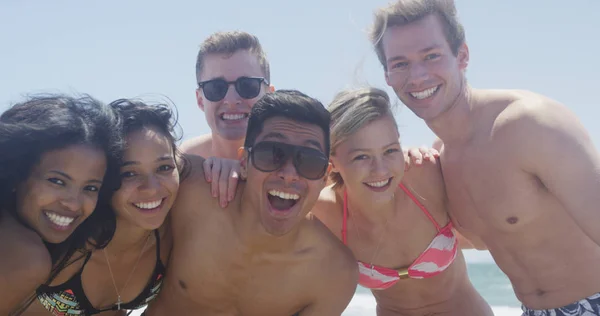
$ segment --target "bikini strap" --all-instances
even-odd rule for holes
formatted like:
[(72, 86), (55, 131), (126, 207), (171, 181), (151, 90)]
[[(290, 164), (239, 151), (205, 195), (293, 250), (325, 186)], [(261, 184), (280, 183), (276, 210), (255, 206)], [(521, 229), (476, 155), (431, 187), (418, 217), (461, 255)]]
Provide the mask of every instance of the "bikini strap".
[(156, 241), (156, 250), (157, 262), (160, 261), (160, 235), (158, 229), (155, 229), (154, 232), (155, 237)]
[(401, 183), (400, 182), (399, 186), (413, 201), (423, 212), (429, 219), (434, 225), (438, 231), (438, 232), (441, 231), (441, 228), (430, 213), (425, 207), (425, 206), (421, 204), (413, 194)]
[(343, 204), (343, 213), (342, 234), (342, 240), (345, 245), (347, 244), (347, 218), (348, 214), (347, 201), (347, 193), (345, 189), (344, 191)]

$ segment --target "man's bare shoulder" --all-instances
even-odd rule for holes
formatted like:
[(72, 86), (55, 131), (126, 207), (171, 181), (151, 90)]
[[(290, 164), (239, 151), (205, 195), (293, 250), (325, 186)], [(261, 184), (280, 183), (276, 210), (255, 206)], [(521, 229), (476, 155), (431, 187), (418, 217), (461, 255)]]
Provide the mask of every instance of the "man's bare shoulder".
[(315, 247), (318, 247), (316, 259), (313, 261), (315, 266), (311, 268), (313, 284), (311, 290), (314, 297), (314, 302), (306, 308), (312, 312), (306, 312), (311, 315), (322, 315), (321, 311), (329, 313), (337, 313), (342, 312), (351, 299), (356, 288), (358, 280), (358, 265), (356, 260), (351, 251), (330, 231), (317, 219), (313, 217), (306, 220), (311, 224), (314, 236)]
[(311, 211), (310, 214), (315, 215), (320, 218), (324, 215), (331, 212), (333, 208), (337, 206), (338, 202), (338, 198), (332, 184), (326, 187), (321, 191), (318, 199)]
[(186, 154), (190, 154), (202, 156), (207, 157), (212, 156), (211, 152), (212, 140), (212, 134), (207, 134), (199, 136), (187, 140), (182, 143), (181, 147), (181, 151)]
[(317, 217), (309, 214), (306, 218), (308, 233), (313, 235), (312, 241), (314, 242), (315, 247), (318, 247), (318, 254), (328, 261), (337, 268), (347, 267), (345, 268), (353, 268), (357, 264), (350, 249), (345, 246), (340, 239), (335, 236)]
[(185, 162), (186, 173), (184, 177), (182, 177), (177, 195), (176, 201), (173, 207), (174, 213), (179, 214), (182, 212), (187, 212), (186, 210), (199, 208), (202, 202), (212, 198), (210, 191), (210, 184), (205, 180), (203, 163), (205, 160), (202, 156), (187, 154), (183, 158)]
[[(506, 90), (508, 91), (497, 92), (494, 99), (490, 100), (490, 103), (495, 103), (501, 106), (501, 110), (497, 115), (494, 122), (494, 131), (515, 131), (514, 128), (534, 128), (543, 126), (549, 124), (554, 124), (562, 122), (566, 120), (576, 119), (573, 113), (566, 107), (557, 101), (536, 93), (528, 91), (514, 90)], [(528, 135), (519, 135), (523, 137)]]
[(308, 216), (309, 217), (315, 216), (319, 220), (332, 231), (336, 232), (341, 229), (341, 219), (342, 213), (340, 212), (341, 208), (339, 196), (333, 188), (333, 184), (326, 187), (321, 191), (318, 199)]

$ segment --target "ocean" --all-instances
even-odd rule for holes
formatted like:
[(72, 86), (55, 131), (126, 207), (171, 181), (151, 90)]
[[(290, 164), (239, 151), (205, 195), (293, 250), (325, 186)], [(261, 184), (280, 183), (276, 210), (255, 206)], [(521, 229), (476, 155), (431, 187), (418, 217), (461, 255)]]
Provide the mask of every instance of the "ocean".
[[(495, 316), (518, 316), (522, 315), (521, 306), (514, 294), (512, 287), (506, 275), (497, 266), (487, 251), (464, 250), (468, 272), (471, 281), (475, 287), (492, 308)], [(358, 285), (355, 295), (352, 300), (342, 315), (343, 316), (375, 316), (375, 309), (376, 303), (370, 291)], [(137, 316), (141, 315), (141, 309), (130, 315)]]

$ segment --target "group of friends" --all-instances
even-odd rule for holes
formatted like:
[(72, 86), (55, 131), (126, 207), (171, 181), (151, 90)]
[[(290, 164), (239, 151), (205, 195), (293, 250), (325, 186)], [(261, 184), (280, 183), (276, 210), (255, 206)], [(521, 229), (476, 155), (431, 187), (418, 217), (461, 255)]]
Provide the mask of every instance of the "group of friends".
[(242, 31), (216, 32), (202, 42), (196, 61), (197, 100), (212, 133), (186, 140), (179, 149), (172, 107), (162, 104), (149, 104), (137, 99), (120, 99), (106, 105), (90, 96), (38, 95), (12, 106), (0, 116), (0, 249), (5, 255), (0, 264), (0, 315), (125, 315), (131, 310), (146, 308), (143, 315), (341, 315), (360, 285), (371, 289), (377, 303), (377, 315), (494, 315), (489, 305), (470, 282), (461, 248), (487, 249), (510, 280), (525, 315), (600, 315), (600, 157), (587, 131), (568, 108), (551, 99), (529, 91), (474, 89), (466, 81), (469, 51), (453, 0), (399, 0), (375, 12), (370, 38), (387, 83), (406, 107), (423, 120), (438, 138), (431, 149), (403, 149), (388, 94), (374, 87), (340, 91), (328, 106), (297, 90), (277, 90), (271, 85), (269, 63), (257, 37)]

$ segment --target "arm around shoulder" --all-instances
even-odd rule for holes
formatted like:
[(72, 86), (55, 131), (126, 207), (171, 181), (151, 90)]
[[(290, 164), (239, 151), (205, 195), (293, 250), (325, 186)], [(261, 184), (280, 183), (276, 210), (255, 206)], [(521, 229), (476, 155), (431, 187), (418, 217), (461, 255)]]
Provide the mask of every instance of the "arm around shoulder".
[(49, 252), (38, 235), (24, 228), (18, 228), (12, 227), (5, 229), (1, 226), (0, 237), (3, 243), (0, 243), (0, 252), (5, 255), (0, 262), (0, 315), (7, 315), (16, 309), (28, 298), (34, 293), (38, 286), (45, 282), (49, 276), (52, 264)]
[(523, 169), (539, 179), (549, 192), (555, 196), (578, 225), (593, 241), (600, 245), (600, 180), (600, 156), (592, 141), (590, 136), (577, 117), (564, 106), (552, 101), (541, 101), (536, 104), (521, 106), (512, 128), (511, 141), (519, 145), (515, 147), (518, 152)]

